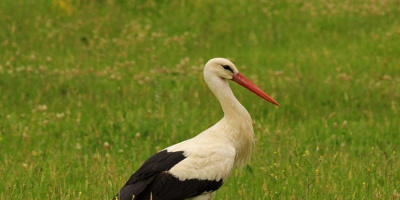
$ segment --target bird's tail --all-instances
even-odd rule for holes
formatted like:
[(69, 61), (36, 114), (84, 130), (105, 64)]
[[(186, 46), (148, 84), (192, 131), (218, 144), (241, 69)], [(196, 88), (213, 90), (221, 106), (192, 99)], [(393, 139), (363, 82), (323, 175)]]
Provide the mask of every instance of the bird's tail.
[(145, 180), (146, 181), (137, 182), (133, 184), (127, 184), (121, 188), (120, 192), (115, 196), (113, 200), (150, 200), (152, 199), (149, 191), (145, 192), (147, 191), (145, 190), (152, 181), (155, 178), (153, 177), (150, 178)]

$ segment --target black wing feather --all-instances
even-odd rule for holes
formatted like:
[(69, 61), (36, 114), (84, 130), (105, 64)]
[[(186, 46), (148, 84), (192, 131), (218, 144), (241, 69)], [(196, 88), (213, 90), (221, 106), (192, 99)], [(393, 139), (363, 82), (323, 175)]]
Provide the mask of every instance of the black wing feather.
[(119, 200), (132, 200), (134, 195), (136, 197), (143, 192), (143, 191), (154, 179), (157, 174), (163, 171), (169, 170), (175, 165), (181, 161), (186, 158), (182, 151), (176, 152), (167, 152), (167, 150), (163, 150), (155, 154), (145, 161), (142, 165), (130, 178), (122, 188), (117, 196)]
[(223, 180), (216, 181), (193, 179), (189, 179), (181, 181), (167, 171), (186, 158), (183, 154), (183, 151), (173, 152), (169, 152), (165, 149), (149, 158), (130, 178), (117, 195), (118, 200), (163, 200), (179, 200), (197, 196), (205, 192), (215, 191), (220, 188), (223, 183)]
[(222, 185), (223, 183), (222, 179), (218, 181), (203, 180), (197, 179), (189, 179), (182, 181), (167, 172), (163, 172), (158, 174), (153, 183), (147, 188), (145, 193), (152, 192), (152, 200), (181, 200), (197, 196), (202, 194), (205, 192), (209, 192), (218, 190)]
[(167, 152), (167, 150), (163, 150), (163, 151), (157, 153), (144, 162), (142, 166), (132, 175), (126, 184), (133, 184), (139, 181), (141, 181), (153, 176), (158, 173), (164, 171), (169, 170), (175, 165), (181, 161), (186, 158), (183, 154), (183, 152), (182, 151), (174, 152)]

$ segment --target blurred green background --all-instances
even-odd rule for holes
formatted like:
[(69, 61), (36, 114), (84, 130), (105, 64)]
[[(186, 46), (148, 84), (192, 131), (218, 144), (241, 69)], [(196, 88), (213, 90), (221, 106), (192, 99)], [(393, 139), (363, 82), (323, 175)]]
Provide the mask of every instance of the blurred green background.
[(251, 162), (242, 169), (236, 169), (218, 192), (215, 199), (400, 199), (399, 127), (400, 97), (400, 0), (335, 0), (205, 1), (75, 0), (1, 0), (0, 5), (0, 181), (0, 199), (110, 199), (145, 159), (159, 150), (196, 135), (218, 121), (223, 114), (217, 101), (205, 84), (202, 73), (203, 65), (212, 57), (226, 57), (233, 61), (240, 71), (280, 103), (281, 107), (273, 106), (235, 84), (230, 84), (235, 94), (251, 114), (254, 121), (256, 141)]

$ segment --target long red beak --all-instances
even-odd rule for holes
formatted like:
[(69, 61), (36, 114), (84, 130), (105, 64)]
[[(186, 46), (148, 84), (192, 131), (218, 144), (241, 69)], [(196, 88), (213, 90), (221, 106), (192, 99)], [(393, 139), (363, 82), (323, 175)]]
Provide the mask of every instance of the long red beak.
[(256, 85), (253, 83), (240, 73), (233, 75), (232, 81), (233, 81), (246, 88), (259, 96), (264, 99), (278, 106), (280, 106), (280, 104), (276, 102), (276, 101), (263, 91)]

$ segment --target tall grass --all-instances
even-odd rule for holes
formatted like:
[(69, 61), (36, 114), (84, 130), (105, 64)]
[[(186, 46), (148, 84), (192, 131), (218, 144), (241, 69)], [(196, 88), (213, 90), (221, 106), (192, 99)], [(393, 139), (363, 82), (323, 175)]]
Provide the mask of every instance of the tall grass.
[(0, 4), (0, 178), (0, 199), (110, 199), (145, 159), (157, 151), (175, 143), (192, 137), (212, 125), (223, 116), (216, 100), (203, 81), (202, 68), (207, 60), (214, 57), (227, 57), (235, 63), (239, 70), (276, 99), (282, 106), (277, 108), (236, 85), (230, 84), (236, 96), (250, 112), (254, 120), (256, 141), (251, 162), (242, 169), (236, 169), (217, 194), (216, 199), (400, 199), (399, 151), (400, 59), (400, 4), (399, 0), (377, 1), (309, 1), (295, 0), (273, 1), (152, 1), (78, 0), (24, 1), (3, 0)]

